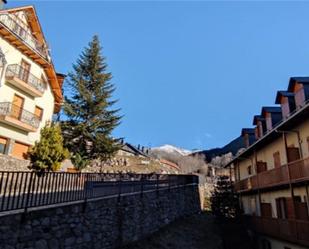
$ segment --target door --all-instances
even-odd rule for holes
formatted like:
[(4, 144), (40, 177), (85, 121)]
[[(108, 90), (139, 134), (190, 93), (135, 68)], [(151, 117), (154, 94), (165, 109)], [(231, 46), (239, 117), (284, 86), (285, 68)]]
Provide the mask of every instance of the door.
[(24, 98), (21, 97), (15, 94), (13, 100), (11, 114), (11, 116), (17, 119), (20, 119), (21, 116), (24, 103)]
[(273, 156), (274, 160), (274, 164), (275, 168), (281, 167), (281, 165), (280, 152), (278, 151), (274, 153)]
[(288, 163), (289, 162), (291, 162), (296, 161), (300, 159), (300, 155), (299, 148), (294, 147), (291, 147), (287, 148)]
[(24, 60), (22, 60), (21, 63), (20, 78), (21, 79), (25, 82), (28, 82), (29, 72), (30, 74), (30, 69), (31, 65)]
[(286, 198), (282, 197), (284, 198), (277, 198), (276, 201), (277, 213), (277, 217), (281, 219), (286, 219), (287, 217), (287, 202)]

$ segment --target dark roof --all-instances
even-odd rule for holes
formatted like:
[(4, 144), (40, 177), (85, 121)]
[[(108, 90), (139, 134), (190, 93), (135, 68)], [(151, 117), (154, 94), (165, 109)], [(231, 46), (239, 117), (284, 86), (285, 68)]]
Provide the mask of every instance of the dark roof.
[(291, 77), (289, 83), (288, 87), (288, 91), (292, 91), (293, 87), (294, 86), (296, 82), (302, 84), (306, 85), (308, 84), (309, 86), (309, 77)]
[(241, 132), (242, 137), (244, 134), (255, 134), (255, 129), (253, 128), (243, 128)]
[(282, 96), (285, 97), (294, 97), (295, 94), (291, 92), (287, 91), (278, 91), (276, 97), (275, 103), (278, 104), (280, 104), (280, 99)]
[(301, 107), (298, 111), (294, 113), (285, 120), (278, 125), (273, 129), (258, 140), (245, 150), (238, 155), (236, 156), (227, 164), (223, 167), (226, 167), (238, 160), (242, 160), (242, 159), (246, 158), (256, 150), (260, 148), (261, 148), (275, 139), (282, 136), (282, 132), (281, 134), (280, 131), (285, 131), (293, 129), (296, 126), (305, 121), (309, 119), (309, 104), (308, 102), (305, 106)]
[(123, 144), (121, 149), (127, 152), (137, 155), (141, 155), (147, 157), (149, 156), (134, 146), (128, 143), (124, 143), (126, 144)]
[(267, 106), (269, 107), (262, 107), (261, 115), (264, 116), (265, 112), (272, 113), (280, 113), (282, 112), (281, 107), (271, 107)]
[(264, 121), (265, 119), (263, 116), (259, 115), (255, 115), (253, 119), (253, 125), (257, 125), (257, 121)]

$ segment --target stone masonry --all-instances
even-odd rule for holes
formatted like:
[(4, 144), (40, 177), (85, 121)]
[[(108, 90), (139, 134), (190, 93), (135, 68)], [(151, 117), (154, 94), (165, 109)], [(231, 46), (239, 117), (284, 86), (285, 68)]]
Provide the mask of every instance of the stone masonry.
[(187, 185), (189, 186), (143, 193), (143, 196), (139, 193), (123, 196), (119, 198), (115, 197), (104, 198), (83, 203), (71, 204), (56, 207), (37, 210), (30, 210), (25, 214), (21, 212), (0, 217), (0, 249), (80, 249), (108, 249), (117, 248), (140, 239), (151, 234), (176, 219), (199, 212), (200, 210), (199, 194), (197, 185)]

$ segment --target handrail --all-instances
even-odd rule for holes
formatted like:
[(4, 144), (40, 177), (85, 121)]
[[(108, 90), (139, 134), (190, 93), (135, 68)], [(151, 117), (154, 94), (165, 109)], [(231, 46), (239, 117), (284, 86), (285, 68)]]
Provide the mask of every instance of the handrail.
[(35, 128), (38, 128), (40, 123), (40, 118), (33, 113), (26, 110), (25, 110), (19, 106), (13, 104), (9, 102), (1, 102), (0, 105), (0, 115), (7, 115), (14, 118)]
[[(133, 174), (87, 173), (41, 172), (26, 172), (18, 171), (14, 172), (6, 171), (0, 171), (0, 212), (13, 210), (24, 209), (35, 207), (44, 206), (76, 201), (86, 201), (90, 199), (115, 196), (119, 198), (124, 195), (137, 193), (141, 194), (149, 192), (171, 189), (182, 189), (187, 186), (198, 185), (198, 176), (192, 175), (174, 175), (152, 174)], [(154, 195), (155, 198), (159, 195)]]
[(20, 65), (16, 64), (10, 64), (12, 65), (8, 65), (6, 71), (6, 76), (9, 77), (14, 76), (21, 80), (25, 82), (29, 85), (33, 87), (37, 90), (43, 93), (45, 89), (45, 85), (43, 81), (35, 76), (27, 70)]
[(19, 37), (24, 41), (33, 49), (46, 59), (48, 59), (48, 54), (47, 50), (44, 45), (40, 43), (37, 39), (34, 38), (32, 34), (25, 29), (15, 20), (7, 13), (4, 13), (0, 14), (0, 22), (4, 25), (11, 31)]

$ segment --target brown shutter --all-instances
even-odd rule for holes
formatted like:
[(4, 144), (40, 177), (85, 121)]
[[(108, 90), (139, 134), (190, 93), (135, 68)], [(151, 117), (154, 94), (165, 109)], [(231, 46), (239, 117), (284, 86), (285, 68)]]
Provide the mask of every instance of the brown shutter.
[(274, 153), (273, 156), (274, 160), (274, 164), (275, 168), (281, 167), (281, 165), (280, 152), (278, 151)]
[(269, 203), (261, 203), (261, 215), (264, 217), (272, 217), (272, 211), (271, 204)]
[(292, 162), (300, 159), (300, 155), (299, 148), (293, 147), (289, 147), (288, 149), (287, 147), (287, 152), (288, 162)]
[(12, 150), (12, 156), (13, 156), (20, 159), (27, 159), (27, 154), (30, 146), (28, 145), (23, 144), (18, 142), (15, 142)]
[(258, 161), (257, 164), (257, 173), (259, 173), (263, 172), (267, 170), (267, 163), (266, 162)]
[(35, 106), (35, 115), (40, 119), (38, 120), (42, 120), (43, 113), (43, 109), (37, 106)]
[(286, 208), (287, 218), (292, 219), (296, 218), (295, 217), (295, 214), (293, 206), (295, 205), (293, 205), (293, 201), (292, 197), (287, 197), (286, 199), (285, 197), (286, 203)]

